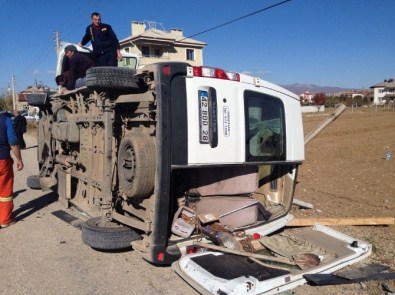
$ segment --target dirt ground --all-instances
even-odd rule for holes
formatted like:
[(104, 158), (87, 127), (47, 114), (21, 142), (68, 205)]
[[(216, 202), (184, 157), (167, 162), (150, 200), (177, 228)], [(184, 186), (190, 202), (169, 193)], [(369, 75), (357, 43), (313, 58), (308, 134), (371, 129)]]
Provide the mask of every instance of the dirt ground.
[[(315, 209), (303, 209), (293, 206), (292, 213), (296, 217), (395, 217), (395, 159), (385, 161), (385, 147), (389, 146), (393, 154), (395, 153), (395, 110), (388, 110), (369, 108), (360, 108), (354, 109), (348, 108), (344, 113), (306, 145), (305, 160), (299, 171), (299, 183), (296, 190), (296, 198), (314, 205)], [(373, 263), (379, 263), (389, 265), (395, 272), (395, 225), (388, 226), (331, 226), (337, 230), (373, 245), (373, 254), (367, 259), (348, 268), (351, 269)], [(395, 281), (372, 281), (359, 284), (314, 287), (306, 285), (295, 289), (296, 294), (364, 294), (385, 294), (380, 284), (385, 283), (395, 291)], [(330, 109), (322, 113), (303, 113), (304, 130), (306, 135), (331, 114), (334, 109)]]

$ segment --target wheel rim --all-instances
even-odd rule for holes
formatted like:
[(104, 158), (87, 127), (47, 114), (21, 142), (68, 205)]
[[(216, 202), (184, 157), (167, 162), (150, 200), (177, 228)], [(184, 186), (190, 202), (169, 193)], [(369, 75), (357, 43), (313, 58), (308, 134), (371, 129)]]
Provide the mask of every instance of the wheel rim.
[(120, 192), (126, 197), (145, 197), (153, 192), (154, 183), (155, 163), (154, 144), (152, 140), (149, 136), (139, 132), (128, 132), (123, 138), (120, 144), (120, 147), (118, 155), (118, 173)]
[(135, 176), (136, 160), (135, 152), (134, 151), (133, 147), (129, 145), (123, 154), (122, 163), (122, 168), (123, 174), (128, 182), (132, 183)]
[(97, 220), (94, 220), (93, 224), (97, 227), (108, 228), (121, 228), (124, 227), (115, 222), (107, 221), (103, 222), (102, 218), (97, 218)]

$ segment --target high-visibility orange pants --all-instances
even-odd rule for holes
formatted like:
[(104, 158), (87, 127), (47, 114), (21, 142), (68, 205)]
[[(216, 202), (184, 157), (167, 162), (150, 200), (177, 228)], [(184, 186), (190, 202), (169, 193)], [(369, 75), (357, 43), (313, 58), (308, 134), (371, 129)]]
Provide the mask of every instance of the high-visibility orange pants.
[(13, 165), (13, 159), (9, 158), (10, 159), (0, 159), (0, 225), (5, 225), (11, 222), (11, 216), (13, 209), (13, 184), (14, 180)]

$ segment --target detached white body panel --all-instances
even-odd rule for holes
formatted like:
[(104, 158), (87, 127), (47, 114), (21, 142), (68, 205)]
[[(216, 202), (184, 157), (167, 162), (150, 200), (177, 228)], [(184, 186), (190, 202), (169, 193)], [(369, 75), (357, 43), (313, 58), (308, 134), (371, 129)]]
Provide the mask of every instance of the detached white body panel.
[[(277, 294), (284, 291), (292, 289), (305, 283), (304, 274), (315, 273), (331, 273), (365, 258), (371, 254), (372, 247), (370, 244), (360, 241), (324, 226), (316, 225), (312, 231), (306, 235), (299, 235), (305, 237), (307, 241), (326, 251), (333, 256), (325, 262), (323, 260), (319, 265), (309, 269), (299, 270), (289, 268), (289, 270), (277, 269), (276, 266), (270, 267), (263, 266), (258, 264), (253, 261), (247, 262), (247, 258), (239, 256), (236, 260), (240, 260), (240, 266), (235, 259), (235, 255), (208, 251), (195, 254), (186, 255), (172, 265), (174, 270), (191, 285), (202, 294), (254, 295), (261, 294)], [(233, 260), (232, 266), (225, 267), (228, 259)], [(248, 262), (254, 274), (248, 273)], [(242, 269), (247, 263), (247, 268)]]

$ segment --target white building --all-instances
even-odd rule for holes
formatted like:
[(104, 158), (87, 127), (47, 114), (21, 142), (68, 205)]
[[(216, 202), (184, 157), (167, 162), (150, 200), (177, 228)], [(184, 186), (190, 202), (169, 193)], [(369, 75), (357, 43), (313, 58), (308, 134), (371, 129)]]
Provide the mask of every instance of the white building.
[(307, 103), (311, 103), (314, 96), (312, 93), (311, 95), (309, 91), (305, 91), (304, 93), (300, 94), (300, 98), (301, 98), (303, 102)]
[(374, 85), (370, 87), (374, 92), (374, 96), (373, 105), (382, 105), (386, 103), (386, 101), (394, 100), (395, 96), (395, 83), (394, 79), (387, 79), (389, 80), (384, 80), (384, 82)]
[(153, 22), (148, 22), (132, 21), (131, 26), (131, 36), (120, 40), (120, 44), (121, 48), (128, 52), (137, 54), (141, 56), (140, 64), (143, 65), (149, 64), (160, 61), (184, 61), (189, 63), (193, 66), (199, 66), (203, 64), (203, 48), (208, 44), (190, 38), (184, 37), (182, 29), (170, 29), (170, 31), (165, 31), (159, 23)]

